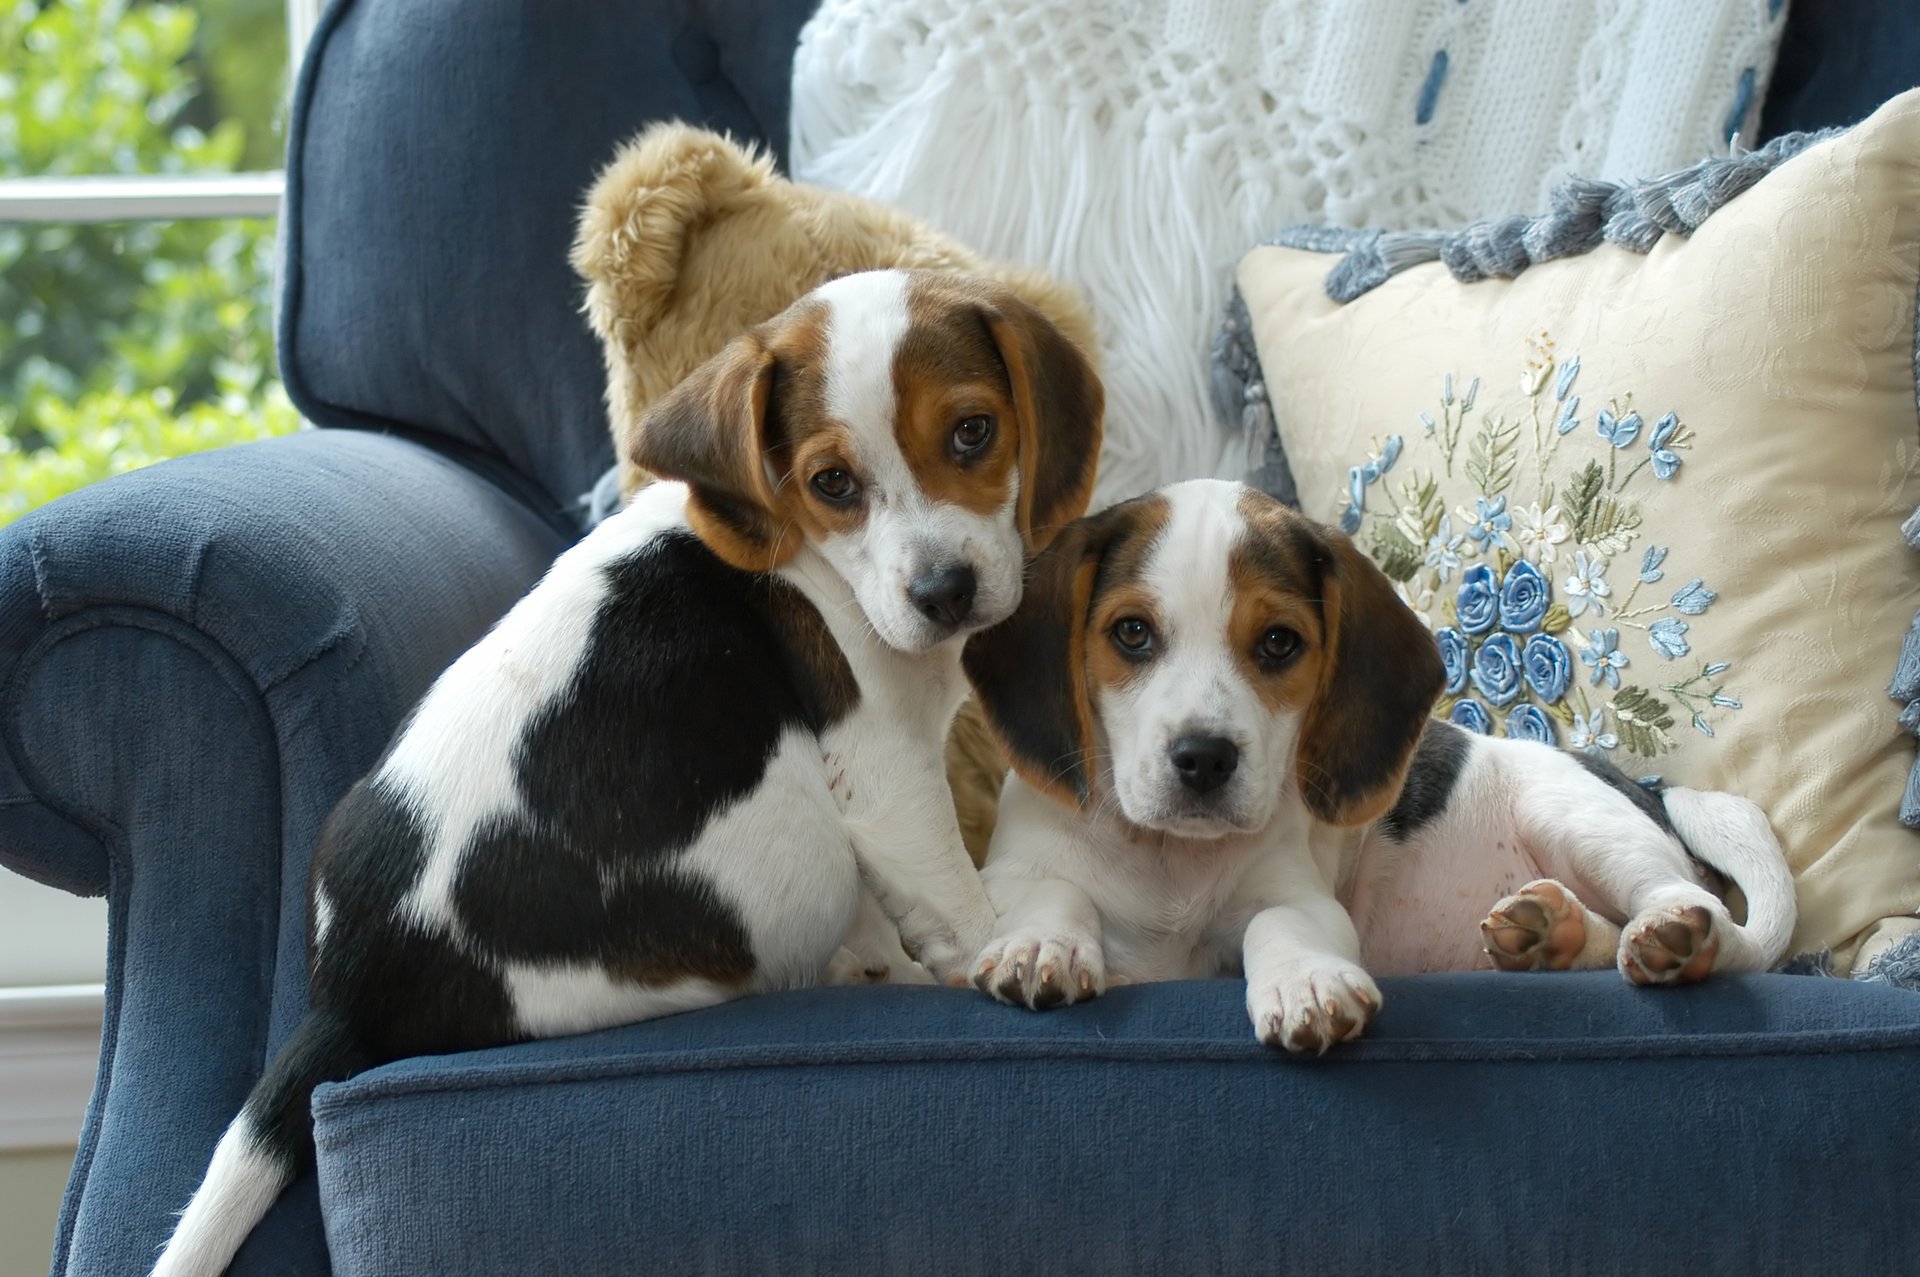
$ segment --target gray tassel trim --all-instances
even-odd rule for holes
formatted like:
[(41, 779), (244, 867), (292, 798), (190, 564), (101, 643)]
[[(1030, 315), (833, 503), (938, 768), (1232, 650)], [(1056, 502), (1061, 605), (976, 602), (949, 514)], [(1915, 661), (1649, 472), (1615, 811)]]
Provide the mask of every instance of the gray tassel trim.
[[(1910, 734), (1920, 737), (1920, 615), (1917, 615), (1905, 636), (1888, 691), (1891, 698), (1902, 705), (1898, 718), (1899, 725)], [(1916, 759), (1908, 780), (1900, 809), (1900, 821), (1909, 828), (1920, 829), (1920, 759)], [(1920, 549), (1920, 509), (1902, 524), (1901, 532), (1911, 548)], [(1920, 349), (1916, 350), (1916, 369), (1920, 371)], [(1915, 341), (1920, 347), (1920, 335)]]
[(1237, 286), (1233, 291), (1212, 348), (1212, 386), (1215, 411), (1223, 426), (1245, 432), (1248, 463), (1246, 482), (1297, 509), (1297, 490), (1281, 444), (1260, 369), (1250, 318)]
[(1914, 932), (1896, 942), (1872, 961), (1865, 970), (1855, 977), (1859, 982), (1885, 984), (1911, 991), (1920, 991), (1920, 932)]
[(1458, 231), (1367, 232), (1318, 227), (1293, 227), (1265, 243), (1344, 255), (1329, 273), (1325, 286), (1328, 296), (1341, 303), (1352, 301), (1408, 267), (1438, 260), (1461, 282), (1515, 277), (1532, 264), (1586, 252), (1605, 241), (1645, 254), (1668, 234), (1689, 235), (1717, 210), (1788, 159), (1843, 130), (1785, 134), (1754, 151), (1710, 159), (1683, 170), (1630, 184), (1574, 177), (1552, 192), (1547, 213), (1471, 223)]

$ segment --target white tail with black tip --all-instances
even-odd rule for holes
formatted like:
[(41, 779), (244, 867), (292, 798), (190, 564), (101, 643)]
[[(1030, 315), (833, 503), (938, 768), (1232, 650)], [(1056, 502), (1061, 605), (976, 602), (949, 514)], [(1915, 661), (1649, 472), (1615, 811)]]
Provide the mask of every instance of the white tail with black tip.
[(1679, 837), (1690, 853), (1738, 884), (1747, 901), (1747, 920), (1742, 931), (1765, 956), (1765, 967), (1777, 966), (1785, 955), (1798, 919), (1794, 885), (1784, 852), (1763, 812), (1752, 802), (1733, 794), (1668, 787), (1662, 794), (1665, 809)]
[(216, 1145), (208, 1170), (152, 1270), (153, 1277), (215, 1277), (224, 1272), (248, 1235), (312, 1154), (310, 1096), (317, 1084), (351, 1075), (355, 1052), (345, 1027), (332, 1017), (311, 1011), (253, 1088), (241, 1110)]

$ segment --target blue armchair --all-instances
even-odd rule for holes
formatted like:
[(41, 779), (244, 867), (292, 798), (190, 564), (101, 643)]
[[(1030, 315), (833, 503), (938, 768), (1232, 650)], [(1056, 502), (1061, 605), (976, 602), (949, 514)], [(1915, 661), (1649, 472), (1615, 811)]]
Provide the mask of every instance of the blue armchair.
[[(1392, 980), (1376, 1031), (1319, 1063), (1279, 1059), (1252, 1042), (1236, 981), (1128, 988), (1083, 1007), (1036, 1016), (949, 989), (827, 990), (770, 997), (604, 1033), (391, 1065), (315, 1094), (317, 1166), (281, 1201), (236, 1259), (235, 1274), (585, 1274), (620, 1271), (1302, 1271), (1900, 1271), (1920, 1249), (1920, 1222), (1899, 1192), (1920, 1125), (1920, 997), (1884, 987), (1787, 976), (1722, 979), (1692, 991), (1636, 992), (1611, 975), (1538, 978), (1480, 975)], [(782, 148), (791, 50), (809, 1), (339, 0), (325, 18), (303, 70), (292, 119), (279, 344), (286, 385), (317, 431), (163, 464), (74, 494), (0, 532), (0, 862), (47, 884), (111, 898), (108, 1004), (98, 1081), (57, 1235), (56, 1273), (143, 1274), (249, 1085), (304, 1010), (307, 859), (320, 822), (438, 671), (515, 600), (577, 533), (577, 499), (610, 463), (599, 361), (565, 257), (578, 198), (616, 143), (654, 118), (680, 116)], [(1796, 7), (1767, 120), (1770, 131), (1849, 121), (1920, 77), (1920, 42), (1901, 8)]]

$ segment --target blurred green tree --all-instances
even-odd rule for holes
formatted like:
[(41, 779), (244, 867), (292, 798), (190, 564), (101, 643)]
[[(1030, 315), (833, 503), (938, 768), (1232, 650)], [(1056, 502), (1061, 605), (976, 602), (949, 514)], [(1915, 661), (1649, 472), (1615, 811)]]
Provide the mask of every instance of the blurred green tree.
[[(0, 522), (92, 480), (172, 455), (293, 429), (298, 422), (275, 377), (271, 329), (273, 225), (265, 220), (0, 225)], [(286, 69), (284, 10), (276, 0), (211, 0), (198, 6), (118, 0), (0, 0), (0, 176), (223, 172), (275, 164)]]

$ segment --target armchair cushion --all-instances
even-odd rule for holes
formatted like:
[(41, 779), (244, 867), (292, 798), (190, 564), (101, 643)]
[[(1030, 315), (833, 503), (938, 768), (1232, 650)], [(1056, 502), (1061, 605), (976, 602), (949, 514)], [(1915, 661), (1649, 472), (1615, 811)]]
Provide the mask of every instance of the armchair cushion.
[(1920, 999), (1894, 989), (1800, 976), (1723, 977), (1686, 990), (1638, 991), (1609, 973), (1422, 976), (1383, 981), (1387, 1006), (1367, 1037), (1318, 1060), (1284, 1058), (1253, 1041), (1237, 979), (1125, 987), (1083, 1006), (1035, 1015), (962, 991), (890, 987), (786, 993), (606, 1032), (478, 1053), (402, 1061), (316, 1092), (316, 1134), (329, 1241), (341, 1277), (427, 1273), (824, 1272), (1010, 1273), (1295, 1272), (1326, 1275), (1420, 1272), (1890, 1272), (1910, 1267), (1920, 1221), (1902, 1206), (1899, 1176), (1920, 1111)]

